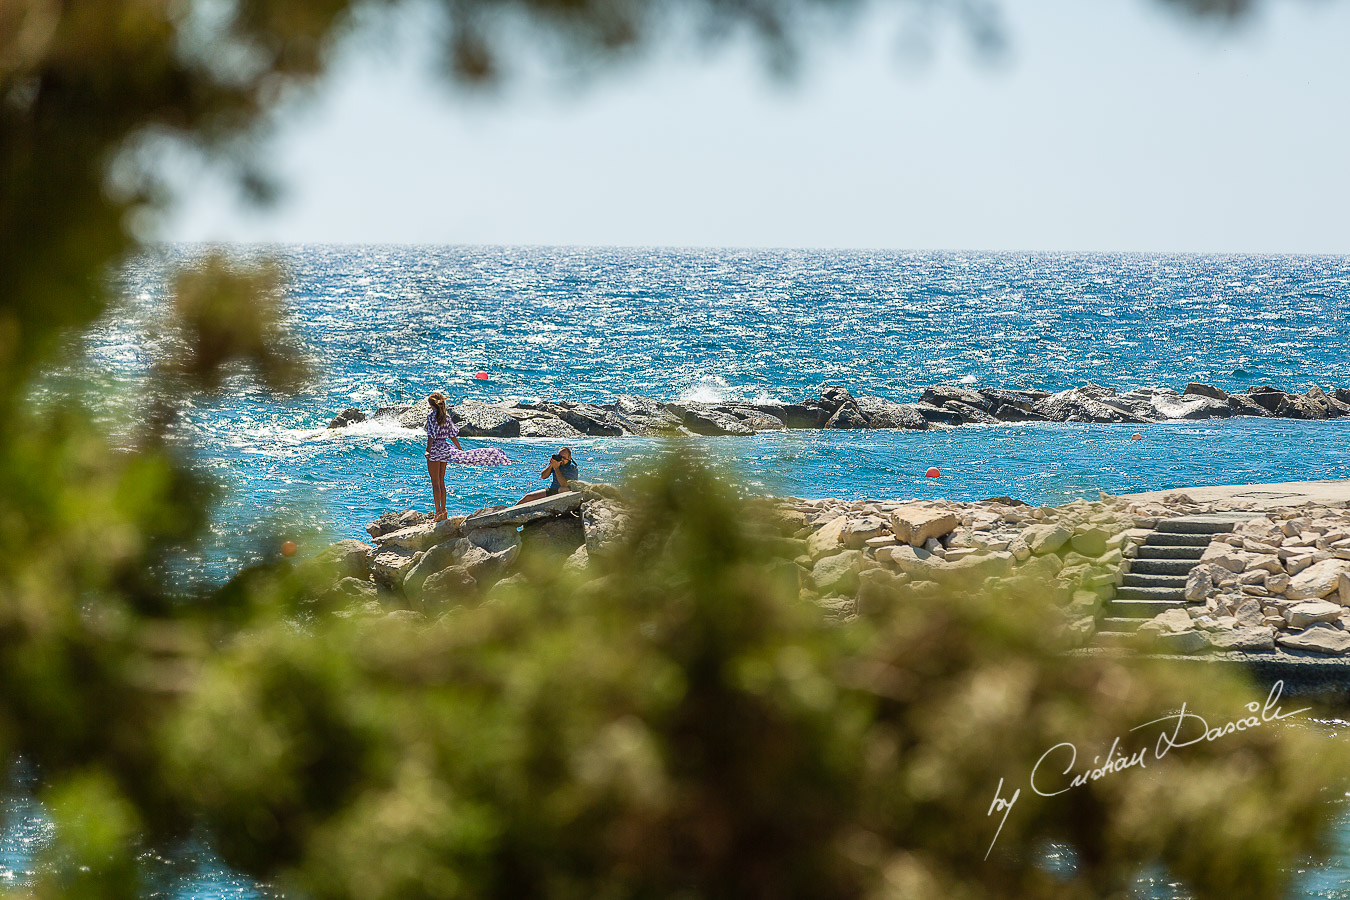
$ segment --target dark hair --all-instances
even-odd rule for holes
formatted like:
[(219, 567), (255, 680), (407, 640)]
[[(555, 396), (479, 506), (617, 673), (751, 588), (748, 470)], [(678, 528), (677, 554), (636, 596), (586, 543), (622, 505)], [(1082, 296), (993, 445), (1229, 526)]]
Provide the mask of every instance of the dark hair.
[(572, 456), (572, 451), (567, 447), (562, 447), (555, 458), (561, 460), (561, 454), (564, 452), (568, 454), (569, 458)]
[(428, 397), (428, 401), (435, 411), (438, 425), (444, 425), (447, 417), (446, 402), (445, 398), (438, 392), (434, 392)]

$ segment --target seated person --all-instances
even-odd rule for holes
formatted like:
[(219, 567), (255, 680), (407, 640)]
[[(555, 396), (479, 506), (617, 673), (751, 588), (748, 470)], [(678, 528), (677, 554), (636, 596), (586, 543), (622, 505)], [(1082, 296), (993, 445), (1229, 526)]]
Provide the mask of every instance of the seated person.
[(572, 457), (570, 449), (563, 446), (559, 452), (551, 457), (549, 465), (541, 472), (540, 479), (552, 476), (552, 481), (548, 489), (531, 492), (521, 499), (518, 503), (523, 503), (560, 493), (569, 490), (569, 481), (578, 477), (578, 468)]

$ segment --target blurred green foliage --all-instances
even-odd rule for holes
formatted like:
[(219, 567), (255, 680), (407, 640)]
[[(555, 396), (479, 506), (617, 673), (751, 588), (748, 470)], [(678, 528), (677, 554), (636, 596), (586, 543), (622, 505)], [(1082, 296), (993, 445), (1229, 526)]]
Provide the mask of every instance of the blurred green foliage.
[[(1024, 779), (1038, 755), (1064, 739), (1092, 749), (1181, 703), (1229, 717), (1254, 696), (1246, 686), (1157, 666), (1061, 655), (1053, 617), (1031, 590), (960, 585), (851, 626), (826, 625), (772, 556), (772, 530), (705, 471), (675, 467), (634, 488), (641, 512), (624, 548), (583, 579), (544, 568), (499, 601), (418, 627), (405, 621), (298, 614), (324, 585), (316, 569), (276, 561), (186, 597), (167, 582), (168, 563), (200, 539), (215, 494), (169, 434), (178, 402), (243, 369), (277, 390), (303, 382), (307, 360), (283, 330), (283, 272), (211, 256), (179, 278), (153, 405), (131, 432), (113, 437), (76, 402), (33, 406), (30, 391), (108, 306), (112, 271), (138, 249), (140, 222), (169, 201), (152, 149), (166, 140), (230, 164), (262, 192), (248, 139), (266, 112), (318, 76), (358, 5), (347, 0), (0, 0), (0, 757), (35, 766), (56, 834), (31, 893), (41, 897), (134, 897), (147, 890), (138, 855), (201, 834), (237, 869), (310, 897), (866, 897), (1099, 896), (1121, 889), (1142, 864), (1161, 863), (1202, 897), (1276, 894), (1289, 858), (1318, 850), (1330, 808), (1323, 792), (1345, 769), (1344, 751), (1294, 729), (1262, 729), (1172, 754), (1163, 765), (1122, 773), (1056, 799), (1023, 795), (988, 862), (980, 862), (995, 830), (987, 811), (999, 778)], [(811, 34), (812, 16), (859, 10), (860, 2), (707, 0), (671, 5), (634, 0), (444, 0), (451, 77), (486, 81), (506, 69), (522, 27), (573, 63), (611, 59), (653, 43), (680, 13), (706, 38), (751, 30), (781, 63)], [(1071, 846), (1077, 867), (1051, 876), (1037, 860), (1045, 839)], [(1240, 11), (1240, 5), (1175, 1), (1204, 13)]]

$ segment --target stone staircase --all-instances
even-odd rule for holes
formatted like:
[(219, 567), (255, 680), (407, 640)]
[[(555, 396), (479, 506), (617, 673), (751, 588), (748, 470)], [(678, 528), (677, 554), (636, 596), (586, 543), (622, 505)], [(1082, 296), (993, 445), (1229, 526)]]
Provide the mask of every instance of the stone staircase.
[(1188, 576), (1215, 535), (1232, 532), (1238, 523), (1256, 514), (1233, 513), (1220, 515), (1188, 516), (1162, 520), (1138, 545), (1136, 556), (1127, 561), (1127, 570), (1114, 598), (1106, 604), (1104, 616), (1099, 619), (1094, 644), (1101, 647), (1128, 646), (1139, 624), (1166, 610), (1186, 607), (1185, 588)]

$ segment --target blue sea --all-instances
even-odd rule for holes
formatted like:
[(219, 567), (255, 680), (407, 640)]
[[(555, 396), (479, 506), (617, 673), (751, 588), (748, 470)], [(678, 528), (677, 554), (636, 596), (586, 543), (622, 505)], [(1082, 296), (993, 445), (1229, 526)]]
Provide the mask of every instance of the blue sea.
[[(452, 400), (581, 399), (601, 402), (626, 393), (665, 399), (798, 399), (831, 384), (906, 402), (935, 382), (1061, 389), (1089, 382), (1117, 387), (1172, 386), (1198, 379), (1236, 392), (1259, 383), (1292, 388), (1350, 386), (1350, 257), (940, 253), (787, 250), (320, 246), (239, 248), (240, 253), (279, 255), (292, 274), (290, 321), (320, 371), (312, 387), (295, 396), (272, 397), (241, 375), (218, 396), (184, 410), (183, 422), (207, 469), (231, 490), (215, 524), (218, 540), (198, 571), (219, 578), (282, 532), (305, 546), (364, 534), (364, 525), (386, 510), (433, 509), (420, 434), (381, 422), (328, 431), (324, 425), (343, 408), (422, 403), (431, 389), (447, 390)], [(574, 448), (584, 480), (613, 480), (662, 451), (703, 454), (731, 472), (747, 490), (795, 496), (864, 498), (1014, 496), (1036, 504), (1190, 485), (1350, 477), (1350, 422), (1244, 420), (1145, 426), (1009, 425), (914, 432), (807, 432), (679, 441), (631, 438), (578, 439)], [(127, 304), (110, 314), (88, 341), (92, 365), (113, 390), (137, 390), (162, 343), (168, 272), (204, 251), (180, 245), (135, 262), (122, 276)], [(451, 467), (447, 483), (452, 514), (512, 500), (533, 489), (554, 445), (537, 439), (493, 441), (518, 464), (501, 468)], [(944, 472), (936, 482), (921, 476), (932, 465)]]
[[(326, 423), (343, 408), (420, 403), (434, 389), (448, 390), (452, 402), (575, 398), (602, 402), (627, 393), (663, 399), (798, 399), (831, 384), (907, 402), (934, 383), (1062, 389), (1090, 382), (1124, 389), (1202, 381), (1236, 392), (1261, 383), (1292, 389), (1350, 386), (1350, 257), (769, 250), (355, 246), (235, 247), (240, 255), (278, 255), (292, 275), (288, 320), (317, 367), (316, 380), (296, 396), (272, 396), (240, 374), (219, 394), (183, 409), (182, 424), (204, 467), (228, 489), (207, 550), (190, 564), (192, 577), (215, 581), (289, 537), (310, 551), (338, 538), (365, 537), (364, 525), (384, 511), (433, 508), (419, 433), (381, 422), (328, 431)], [(1097, 495), (1189, 486), (1350, 477), (1350, 420), (1312, 422), (1244, 419), (1143, 426), (1006, 425), (912, 432), (800, 431), (743, 438), (585, 438), (572, 444), (584, 480), (615, 480), (666, 452), (700, 454), (729, 471), (747, 491), (807, 497), (976, 499), (1003, 494), (1046, 505)], [(125, 395), (145, 388), (150, 364), (166, 348), (163, 326), (170, 271), (201, 256), (206, 247), (173, 246), (136, 261), (117, 277), (127, 298), (89, 336), (87, 373), (109, 394), (109, 409), (135, 410)], [(452, 468), (446, 480), (452, 514), (512, 500), (534, 489), (554, 443), (510, 439), (463, 443), (500, 445), (516, 464), (499, 468)], [(1343, 860), (1329, 867), (1309, 863), (1302, 896), (1350, 896), (1342, 877), (1350, 851), (1350, 813), (1340, 834)], [(208, 867), (180, 896), (230, 897), (247, 888)], [(0, 878), (23, 863), (14, 841), (37, 832), (10, 827), (0, 848)], [(942, 470), (939, 480), (922, 477), (929, 465)], [(1171, 897), (1165, 883), (1147, 892)]]

